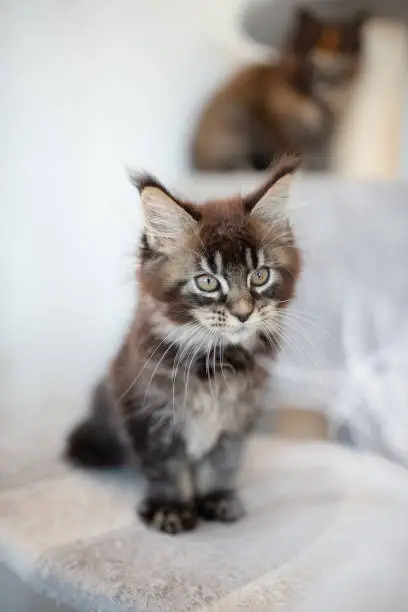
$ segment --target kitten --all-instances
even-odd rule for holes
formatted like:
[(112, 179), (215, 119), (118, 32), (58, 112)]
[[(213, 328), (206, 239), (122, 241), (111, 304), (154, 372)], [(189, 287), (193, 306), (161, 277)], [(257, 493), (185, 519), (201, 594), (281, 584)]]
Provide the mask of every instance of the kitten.
[(240, 70), (217, 91), (205, 107), (193, 138), (192, 149), (192, 163), (195, 168), (206, 171), (223, 171), (245, 169), (265, 169), (271, 164), (271, 160), (283, 151), (296, 151), (302, 153), (306, 163), (311, 167), (322, 168), (328, 165), (326, 150), (337, 119), (347, 101), (347, 93), (357, 70), (360, 53), (362, 25), (367, 17), (361, 12), (350, 20), (322, 21), (307, 9), (301, 8), (296, 14), (294, 27), (280, 61), (276, 64), (261, 64), (248, 66)]
[(155, 179), (146, 175), (134, 180), (140, 193), (145, 222), (141, 243), (138, 276), (140, 299), (129, 331), (108, 373), (96, 389), (90, 416), (70, 434), (66, 454), (76, 464), (91, 467), (117, 466), (136, 458), (147, 482), (146, 496), (139, 510), (140, 517), (149, 525), (171, 534), (194, 528), (200, 517), (208, 520), (235, 521), (243, 515), (243, 507), (234, 489), (234, 479), (239, 466), (244, 442), (258, 415), (268, 374), (258, 361), (261, 356), (273, 359), (279, 343), (283, 311), (293, 295), (300, 268), (300, 257), (285, 211), (292, 176), (299, 164), (295, 158), (284, 158), (259, 189), (244, 197), (238, 196), (197, 205), (177, 199)]

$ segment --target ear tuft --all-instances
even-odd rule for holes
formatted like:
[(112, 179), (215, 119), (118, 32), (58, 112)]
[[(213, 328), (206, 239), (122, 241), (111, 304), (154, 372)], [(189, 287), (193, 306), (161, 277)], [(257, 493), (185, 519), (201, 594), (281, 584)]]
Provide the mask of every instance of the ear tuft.
[(301, 156), (297, 154), (288, 154), (282, 156), (277, 163), (270, 167), (267, 172), (269, 175), (266, 181), (255, 191), (245, 197), (244, 202), (245, 208), (247, 212), (251, 212), (253, 209), (266, 194), (282, 179), (286, 177), (292, 178), (299, 168), (301, 164), (302, 160)]
[(138, 190), (140, 195), (144, 189), (148, 187), (155, 187), (159, 189), (166, 194), (171, 198), (173, 197), (171, 194), (163, 185), (154, 175), (144, 171), (138, 172), (129, 172), (129, 178), (133, 186)]
[(270, 225), (275, 225), (278, 227), (288, 227), (289, 223), (287, 211), (287, 203), (294, 174), (297, 170), (300, 164), (301, 160), (299, 156), (284, 156), (272, 170), (271, 174), (267, 181), (255, 192), (247, 196), (244, 200), (244, 206), (251, 217)]

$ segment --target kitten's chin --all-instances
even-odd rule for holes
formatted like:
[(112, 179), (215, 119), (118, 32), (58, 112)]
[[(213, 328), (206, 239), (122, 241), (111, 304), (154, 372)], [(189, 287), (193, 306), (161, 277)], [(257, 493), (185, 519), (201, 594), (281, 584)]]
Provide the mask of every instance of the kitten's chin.
[(228, 331), (223, 332), (223, 336), (227, 343), (235, 345), (250, 342), (256, 335), (256, 330), (252, 328), (249, 328), (245, 326), (241, 326), (234, 330)]

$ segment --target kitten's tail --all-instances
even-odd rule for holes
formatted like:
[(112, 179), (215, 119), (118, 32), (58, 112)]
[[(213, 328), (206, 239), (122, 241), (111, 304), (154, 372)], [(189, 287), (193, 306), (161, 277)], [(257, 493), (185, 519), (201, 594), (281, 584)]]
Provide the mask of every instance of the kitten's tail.
[(104, 383), (100, 383), (95, 389), (92, 400), (91, 413), (87, 419), (80, 423), (72, 430), (67, 439), (64, 455), (67, 460), (74, 465), (86, 468), (103, 469), (122, 467), (127, 464), (127, 454), (125, 448), (116, 433), (112, 422), (110, 400)]

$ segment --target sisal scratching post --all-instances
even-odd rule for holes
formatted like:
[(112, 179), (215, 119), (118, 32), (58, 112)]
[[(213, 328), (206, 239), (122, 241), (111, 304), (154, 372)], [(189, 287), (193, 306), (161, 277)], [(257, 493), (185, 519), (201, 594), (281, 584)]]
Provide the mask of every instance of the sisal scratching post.
[(362, 59), (360, 72), (350, 93), (347, 108), (341, 118), (337, 133), (334, 139), (331, 154), (333, 171), (346, 177), (364, 179), (397, 179), (401, 171), (402, 155), (402, 138), (404, 114), (407, 97), (408, 65), (408, 31), (405, 25), (397, 21), (382, 19), (373, 19), (368, 21), (364, 29)]

